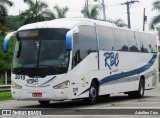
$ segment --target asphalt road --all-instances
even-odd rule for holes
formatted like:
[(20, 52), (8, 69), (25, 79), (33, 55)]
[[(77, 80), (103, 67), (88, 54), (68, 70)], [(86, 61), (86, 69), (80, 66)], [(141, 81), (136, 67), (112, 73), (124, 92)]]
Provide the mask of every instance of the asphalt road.
[[(115, 118), (119, 117), (128, 118), (128, 114), (134, 112), (132, 111), (126, 111), (128, 110), (137, 109), (133, 111), (135, 112), (138, 109), (154, 109), (151, 111), (158, 112), (159, 112), (158, 114), (160, 114), (160, 92), (160, 86), (155, 89), (146, 91), (145, 90), (145, 94), (144, 98), (140, 99), (132, 99), (128, 98), (128, 96), (124, 94), (117, 94), (113, 95), (108, 99), (102, 99), (95, 105), (90, 105), (92, 106), (87, 105), (81, 100), (73, 101), (55, 102), (51, 102), (48, 106), (44, 106), (40, 105), (37, 101), (15, 101), (17, 100), (1, 101), (0, 104), (0, 109), (11, 109), (28, 110), (39, 110), (43, 113), (47, 114), (47, 116), (25, 116), (25, 118), (30, 117), (39, 118), (43, 117), (47, 118), (51, 118), (54, 114), (59, 116), (54, 116), (55, 118), (57, 117), (62, 118), (66, 117), (70, 118), (74, 118), (75, 116), (67, 116), (70, 115), (78, 115), (80, 114), (82, 116), (77, 116), (78, 117), (91, 118), (95, 118), (97, 115), (99, 118), (103, 118), (107, 117), (102, 113), (107, 112), (109, 112), (108, 117)], [(140, 118), (145, 116), (143, 115), (137, 115), (131, 114), (130, 117), (133, 118)], [(149, 118), (151, 117), (156, 118), (160, 118), (160, 115), (153, 115), (146, 115), (145, 118)], [(20, 118), (23, 116), (11, 116), (16, 118)], [(9, 116), (0, 116), (1, 117), (6, 118), (4, 117), (9, 118)], [(119, 113), (122, 115), (114, 115)], [(159, 111), (156, 110), (158, 109)], [(140, 110), (143, 111), (145, 110)]]

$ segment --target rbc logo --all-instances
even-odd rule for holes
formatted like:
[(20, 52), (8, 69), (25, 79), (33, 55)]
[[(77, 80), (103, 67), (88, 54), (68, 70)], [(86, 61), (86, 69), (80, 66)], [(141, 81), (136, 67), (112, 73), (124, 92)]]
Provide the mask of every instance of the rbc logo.
[(109, 66), (108, 67), (111, 71), (112, 68), (110, 67), (115, 66), (117, 67), (119, 63), (119, 55), (120, 54), (111, 52), (107, 52), (105, 53), (104, 54), (105, 58), (104, 62), (105, 60), (105, 67)]

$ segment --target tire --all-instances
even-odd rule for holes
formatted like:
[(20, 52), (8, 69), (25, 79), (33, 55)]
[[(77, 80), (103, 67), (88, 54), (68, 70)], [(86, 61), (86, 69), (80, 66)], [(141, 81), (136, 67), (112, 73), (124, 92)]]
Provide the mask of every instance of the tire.
[(140, 79), (139, 87), (138, 92), (137, 90), (135, 94), (136, 98), (143, 98), (144, 97), (145, 85), (144, 80), (142, 79)]
[(37, 101), (42, 105), (49, 105), (50, 101)]
[(89, 97), (85, 99), (84, 100), (86, 104), (92, 105), (97, 103), (98, 97), (98, 87), (95, 82), (92, 82), (90, 88), (89, 93)]
[(129, 92), (128, 95), (130, 98), (143, 98), (144, 96), (145, 87), (145, 83), (143, 79), (140, 79), (138, 91)]

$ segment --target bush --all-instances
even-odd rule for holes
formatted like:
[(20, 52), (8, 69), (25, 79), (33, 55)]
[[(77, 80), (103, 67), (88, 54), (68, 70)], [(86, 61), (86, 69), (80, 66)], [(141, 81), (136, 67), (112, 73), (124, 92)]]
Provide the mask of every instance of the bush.
[(11, 38), (11, 40), (9, 44), (9, 46), (8, 53), (4, 53), (3, 50), (3, 45), (4, 37), (2, 36), (0, 36), (0, 70), (11, 70), (11, 66), (13, 53), (14, 42), (15, 38)]

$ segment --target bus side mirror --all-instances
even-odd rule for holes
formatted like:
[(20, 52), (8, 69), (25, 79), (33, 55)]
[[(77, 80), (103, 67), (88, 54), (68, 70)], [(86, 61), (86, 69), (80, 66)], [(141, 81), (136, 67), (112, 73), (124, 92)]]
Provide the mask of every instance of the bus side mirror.
[(67, 51), (71, 51), (72, 49), (72, 39), (73, 37), (72, 32), (69, 31), (66, 35), (66, 49)]
[(8, 48), (9, 42), (11, 37), (17, 33), (15, 32), (10, 32), (12, 33), (7, 34), (5, 38), (4, 37), (3, 48), (3, 52), (7, 53), (8, 52)]

